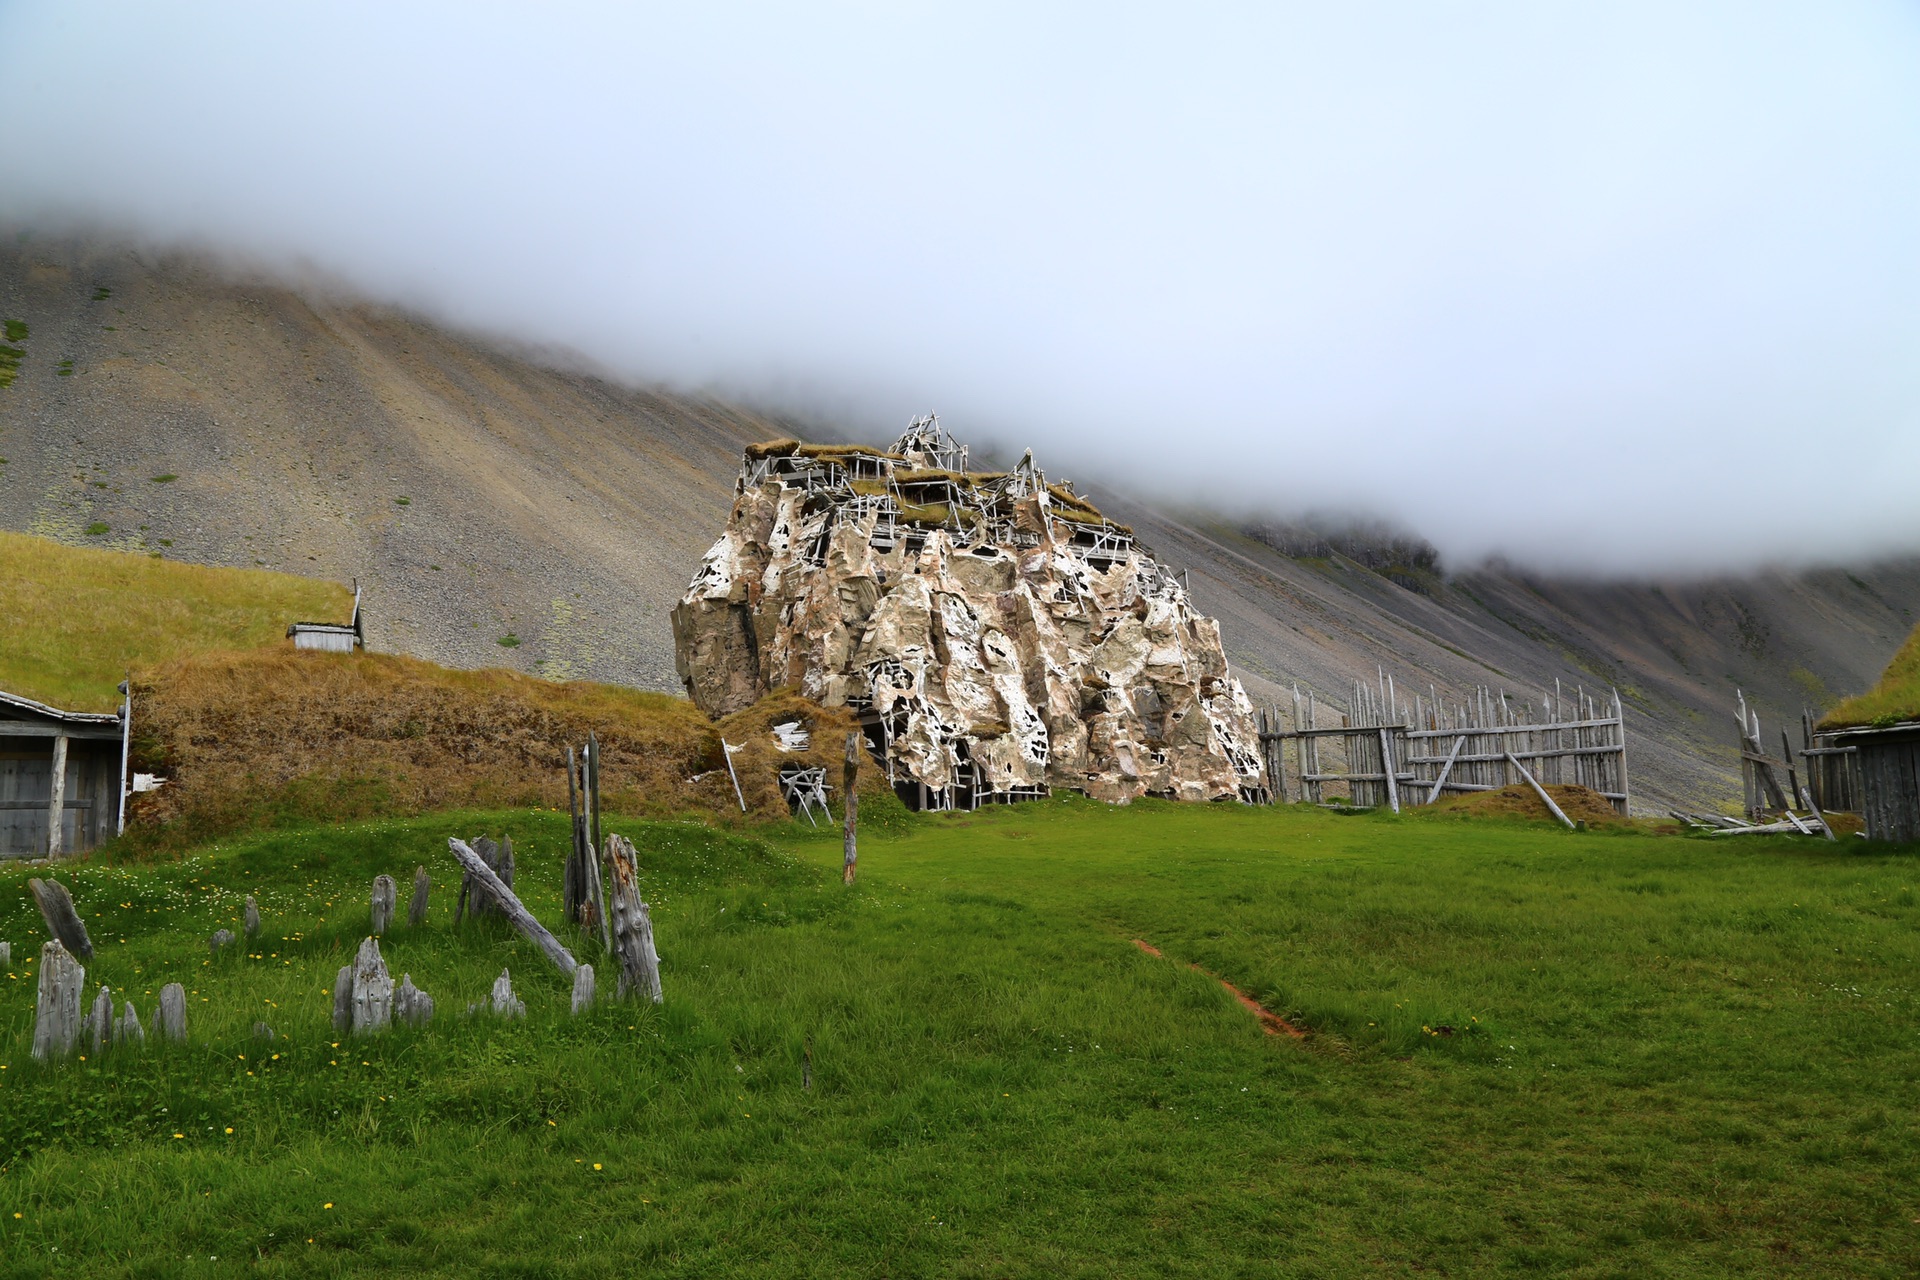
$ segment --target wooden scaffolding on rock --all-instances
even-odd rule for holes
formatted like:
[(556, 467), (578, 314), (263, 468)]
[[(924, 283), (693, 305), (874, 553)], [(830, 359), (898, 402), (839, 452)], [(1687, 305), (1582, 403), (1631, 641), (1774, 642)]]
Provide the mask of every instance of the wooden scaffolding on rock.
[[(1273, 796), (1278, 802), (1344, 803), (1358, 807), (1424, 805), (1449, 792), (1494, 791), (1513, 785), (1581, 785), (1601, 794), (1623, 815), (1630, 805), (1623, 710), (1616, 690), (1600, 698), (1580, 688), (1569, 693), (1560, 686), (1542, 695), (1540, 709), (1484, 687), (1451, 704), (1433, 687), (1408, 701), (1383, 671), (1374, 685), (1356, 681), (1347, 711), (1333, 710), (1311, 690), (1293, 689), (1291, 718), (1274, 705), (1259, 712), (1260, 742)], [(1339, 724), (1320, 725), (1322, 717)]]

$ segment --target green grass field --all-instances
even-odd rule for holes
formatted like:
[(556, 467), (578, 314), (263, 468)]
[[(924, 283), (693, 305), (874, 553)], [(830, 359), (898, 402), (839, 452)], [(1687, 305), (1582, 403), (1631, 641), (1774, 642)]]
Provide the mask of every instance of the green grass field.
[(0, 689), (72, 710), (115, 710), (121, 703), (115, 688), (131, 668), (191, 653), (250, 648), (282, 641), (290, 621), (348, 621), (352, 607), (352, 593), (335, 583), (274, 572), (190, 565), (123, 551), (68, 546), (44, 537), (0, 531), (0, 634)]
[[(0, 1269), (6, 1275), (1021, 1276), (1739, 1275), (1910, 1276), (1920, 1271), (1920, 1149), (1912, 1114), (1920, 1065), (1915, 851), (1773, 839), (1711, 841), (1492, 822), (1146, 803), (1123, 810), (1065, 800), (969, 815), (901, 819), (865, 834), (859, 885), (839, 885), (837, 843), (821, 832), (749, 840), (690, 824), (612, 823), (640, 845), (669, 997), (663, 1010), (611, 1004), (573, 1021), (561, 977), (500, 925), (453, 930), (448, 833), (512, 832), (529, 905), (554, 920), (565, 816), (525, 811), (252, 836), (168, 865), (79, 864), (68, 873), (100, 948), (88, 977), (131, 992), (144, 1014), (163, 981), (187, 983), (192, 1042), (41, 1070), (27, 1055), (40, 928), (18, 867), (0, 871), (0, 928), (16, 959), (0, 990)], [(385, 954), (439, 1001), (430, 1030), (342, 1042), (328, 1028), (332, 976), (364, 931), (368, 880), (425, 863), (435, 875), (435, 910), (424, 931), (396, 930)], [(1199, 963), (1313, 1030), (1305, 1044), (1267, 1034), (1218, 984), (1185, 965)], [(267, 909), (265, 937), (250, 952), (208, 961), (203, 938), (236, 922), (247, 891)], [(505, 964), (531, 1010), (520, 1025), (461, 1016)], [(248, 1038), (261, 1017), (283, 1034), (269, 1046)], [(809, 1040), (814, 1088), (800, 1087)]]

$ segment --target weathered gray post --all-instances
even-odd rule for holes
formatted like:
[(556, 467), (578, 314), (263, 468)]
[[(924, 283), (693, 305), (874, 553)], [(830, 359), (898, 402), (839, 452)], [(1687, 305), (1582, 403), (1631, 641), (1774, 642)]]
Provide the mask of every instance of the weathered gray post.
[(571, 1014), (577, 1015), (588, 1009), (593, 1002), (595, 991), (595, 974), (592, 964), (582, 964), (575, 970), (571, 1002)]
[(185, 993), (181, 983), (167, 983), (161, 990), (153, 1022), (158, 1037), (173, 1042), (184, 1042), (186, 1038)]
[(637, 885), (637, 855), (631, 843), (621, 836), (610, 834), (606, 842), (606, 861), (611, 870), (609, 895), (614, 954), (617, 962), (616, 997), (624, 999), (630, 991), (638, 990), (658, 1005), (663, 999), (649, 909), (641, 897)]
[(524, 1004), (514, 993), (511, 986), (509, 969), (503, 968), (502, 974), (495, 980), (490, 993), (491, 1010), (496, 1015), (511, 1018), (524, 1018), (526, 1010)]
[(73, 1052), (80, 1032), (81, 1018), (80, 1007), (85, 971), (56, 937), (42, 946), (38, 983), (34, 1037), (31, 1051), (34, 1058), (43, 1061), (63, 1059)]
[(409, 909), (408, 920), (410, 927), (419, 928), (426, 923), (429, 906), (430, 878), (424, 865), (417, 866)]
[(145, 1032), (132, 1001), (127, 1001), (124, 1006), (123, 1016), (115, 1025), (114, 1037), (116, 1044), (143, 1044), (145, 1040)]
[(93, 948), (85, 926), (74, 907), (70, 893), (60, 882), (34, 879), (27, 882), (51, 936), (60, 940), (69, 954), (83, 960), (91, 960)]
[(101, 985), (87, 1017), (85, 1042), (92, 1052), (98, 1055), (112, 1044), (113, 1002), (109, 988)]
[(370, 897), (371, 933), (376, 936), (383, 936), (390, 930), (397, 901), (397, 886), (392, 877), (382, 873), (374, 879)]
[(351, 1031), (357, 1035), (372, 1034), (386, 1030), (391, 1022), (394, 985), (381, 955), (377, 939), (368, 936), (361, 944), (352, 967), (351, 992)]
[(64, 821), (69, 748), (69, 738), (64, 735), (57, 735), (54, 740), (51, 768), (51, 786), (48, 816), (48, 859), (59, 860), (64, 854)]
[(332, 1024), (335, 1032), (341, 1034), (350, 1033), (353, 1025), (353, 966), (349, 965), (338, 969), (333, 991)]
[(0, 968), (8, 967), (11, 963), (11, 946), (10, 942), (0, 941)]
[(843, 883), (850, 886), (855, 882), (857, 858), (857, 811), (858, 803), (857, 782), (861, 733), (853, 732), (848, 734), (843, 775), (844, 797), (844, 844)]
[(209, 944), (211, 957), (216, 959), (223, 948), (235, 941), (234, 935), (230, 930), (223, 928), (218, 930), (210, 937)]
[(252, 895), (248, 895), (245, 900), (244, 921), (244, 931), (246, 938), (250, 941), (254, 939), (259, 935), (261, 928), (261, 920), (259, 910), (255, 899)]
[(432, 1018), (434, 1011), (434, 1002), (430, 996), (413, 985), (410, 974), (403, 974), (403, 978), (394, 995), (393, 1014), (397, 1020), (416, 1028), (424, 1026)]

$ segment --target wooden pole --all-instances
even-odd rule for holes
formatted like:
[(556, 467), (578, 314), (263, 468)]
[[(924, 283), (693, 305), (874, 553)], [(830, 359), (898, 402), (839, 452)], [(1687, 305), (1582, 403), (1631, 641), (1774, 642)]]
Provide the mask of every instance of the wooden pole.
[(449, 849), (468, 874), (492, 895), (499, 909), (521, 933), (536, 944), (561, 972), (570, 978), (578, 967), (578, 962), (570, 953), (524, 906), (517, 897), (472, 848), (456, 837), (449, 837)]
[(747, 808), (733, 763), (732, 755), (735, 748), (730, 745), (722, 738), (721, 743), (726, 764), (741, 812), (745, 813)]
[(120, 683), (119, 690), (123, 693), (122, 722), (122, 746), (120, 762), (120, 776), (116, 818), (116, 836), (124, 833), (129, 792), (130, 733), (131, 721), (131, 695), (130, 672), (128, 678)]
[(1510, 752), (1504, 756), (1507, 762), (1529, 785), (1557, 819), (1569, 829), (1574, 829), (1575, 825), (1559, 807), (1544, 789)]
[(66, 735), (57, 735), (54, 739), (51, 773), (50, 797), (48, 812), (48, 859), (58, 859), (63, 856), (66, 782), (69, 741)]
[(850, 886), (855, 882), (857, 858), (857, 781), (861, 735), (857, 731), (848, 733), (843, 775), (844, 797), (844, 844), (843, 883)]
[(1395, 774), (1396, 766), (1390, 744), (1388, 728), (1383, 727), (1378, 730), (1385, 783), (1386, 796), (1392, 811), (1396, 814), (1400, 812), (1399, 796)]

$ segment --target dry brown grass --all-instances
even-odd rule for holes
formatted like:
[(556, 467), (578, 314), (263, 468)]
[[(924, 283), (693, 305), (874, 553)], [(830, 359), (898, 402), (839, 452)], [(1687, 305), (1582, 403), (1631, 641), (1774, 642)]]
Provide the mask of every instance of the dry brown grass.
[[(851, 718), (781, 691), (716, 726), (683, 698), (587, 682), (553, 683), (505, 670), (457, 671), (401, 656), (300, 652), (287, 648), (188, 656), (136, 673), (136, 767), (166, 774), (169, 785), (139, 798), (134, 813), (143, 843), (170, 848), (243, 827), (307, 820), (346, 821), (469, 807), (566, 807), (565, 749), (594, 731), (603, 747), (603, 804), (610, 810), (639, 815), (701, 816), (726, 822), (781, 820), (788, 815), (775, 780), (780, 762), (826, 764), (836, 788)], [(782, 754), (772, 742), (770, 725), (796, 716), (808, 722), (815, 745), (806, 753)], [(748, 810), (742, 815), (720, 753), (721, 734), (744, 749), (734, 756)], [(863, 768), (863, 791), (883, 785), (876, 768)]]
[[(1552, 815), (1531, 788), (1523, 784), (1515, 784), (1494, 791), (1449, 794), (1433, 805), (1417, 807), (1409, 812), (1438, 816), (1527, 818), (1553, 821)], [(1555, 784), (1544, 787), (1568, 818), (1594, 826), (1628, 825), (1629, 820), (1615, 811), (1609, 800), (1585, 786)]]

